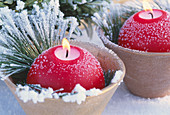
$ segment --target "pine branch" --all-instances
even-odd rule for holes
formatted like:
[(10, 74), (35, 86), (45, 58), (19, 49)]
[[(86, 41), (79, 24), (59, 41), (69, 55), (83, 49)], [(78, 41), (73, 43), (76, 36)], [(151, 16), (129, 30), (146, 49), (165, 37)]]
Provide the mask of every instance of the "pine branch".
[[(99, 12), (101, 9), (101, 8), (107, 5), (106, 2), (109, 3), (110, 3), (110, 0), (84, 0), (86, 1), (80, 0), (59, 0), (60, 6), (60, 11), (64, 13), (64, 17), (66, 18), (72, 16), (72, 17), (76, 17), (79, 23), (79, 25), (81, 24), (81, 20), (84, 20), (87, 24), (88, 28), (86, 29), (89, 37), (92, 38), (93, 29), (92, 28), (92, 24), (94, 23), (91, 19), (91, 15), (92, 17), (95, 12)], [(45, 7), (42, 4), (51, 2), (49, 1), (51, 0), (19, 0), (24, 2), (24, 8), (22, 9), (27, 9), (29, 14), (32, 14), (33, 5), (37, 5), (41, 8)], [(18, 2), (15, 0), (9, 0), (7, 1), (0, 1), (0, 7), (4, 7), (7, 6), (11, 9), (15, 10), (17, 12), (23, 11), (21, 10), (17, 10), (17, 8)], [(77, 31), (73, 32), (77, 35), (82, 35), (82, 34), (81, 30), (77, 27)]]
[[(83, 26), (84, 26), (89, 37), (92, 38), (93, 31), (92, 26), (93, 22), (94, 23), (91, 19), (91, 17), (95, 12), (99, 12), (101, 9), (103, 7), (109, 4), (106, 3), (109, 3), (109, 0), (86, 0), (86, 1), (84, 4), (83, 2), (79, 0), (75, 0), (67, 1), (64, 2), (64, 0), (60, 0), (60, 9), (65, 15), (65, 17), (73, 16), (76, 17), (79, 23), (79, 24), (83, 24)], [(84, 20), (85, 22), (84, 24), (81, 20)], [(81, 32), (80, 33), (81, 35)]]
[[(24, 73), (28, 73), (29, 69), (35, 58), (44, 51), (60, 43), (61, 39), (65, 37), (69, 38), (70, 40), (71, 35), (78, 24), (76, 21), (76, 18), (71, 17), (67, 19), (63, 19), (63, 14), (64, 13), (60, 12), (58, 3), (53, 0), (48, 4), (44, 4), (43, 6), (44, 8), (37, 11), (36, 8), (39, 6), (35, 6), (34, 13), (30, 15), (27, 11), (24, 10), (19, 13), (17, 13), (7, 8), (5, 8), (1, 9), (0, 13), (0, 17), (2, 24), (2, 28), (0, 31), (0, 46), (4, 48), (4, 52), (0, 53), (0, 71), (4, 73), (6, 77), (8, 77), (12, 75), (12, 78), (22, 79), (26, 77), (21, 75), (19, 76), (15, 75), (17, 74)], [(69, 32), (67, 32), (68, 27), (69, 28)]]

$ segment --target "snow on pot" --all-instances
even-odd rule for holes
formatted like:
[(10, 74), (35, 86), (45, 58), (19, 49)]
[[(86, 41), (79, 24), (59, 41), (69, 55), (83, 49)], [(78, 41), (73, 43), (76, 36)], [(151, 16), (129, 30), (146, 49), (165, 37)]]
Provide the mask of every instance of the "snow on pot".
[(50, 114), (54, 114), (67, 115), (65, 114), (74, 115), (78, 115), (80, 114), (85, 115), (89, 114), (92, 115), (101, 114), (107, 104), (117, 88), (121, 81), (123, 80), (125, 72), (125, 68), (123, 63), (120, 59), (115, 53), (110, 50), (109, 50), (106, 48), (102, 48), (90, 43), (83, 42), (71, 41), (71, 45), (79, 46), (86, 49), (95, 56), (100, 63), (103, 70), (107, 71), (108, 70), (112, 70), (117, 71), (117, 70), (121, 71), (122, 74), (115, 75), (114, 79), (112, 79), (112, 83), (106, 87), (101, 90), (101, 93), (96, 96), (89, 96), (85, 98), (87, 99), (80, 104), (70, 102), (66, 102), (61, 98), (58, 99), (50, 98), (45, 99), (44, 102), (41, 103), (41, 102), (36, 103), (36, 104), (31, 101), (29, 101), (25, 103), (21, 100), (20, 99), (15, 92), (16, 88), (16, 85), (11, 81), (13, 80), (9, 78), (5, 80), (5, 81), (7, 85), (15, 96), (18, 101), (25, 112), (27, 114), (32, 114), (30, 115), (39, 114), (43, 115)]
[(124, 80), (125, 83), (127, 87), (130, 91), (131, 92), (136, 95), (147, 98), (153, 98), (162, 97), (168, 95), (170, 95), (170, 70), (169, 72), (170, 64), (167, 63), (170, 61), (170, 53), (155, 53), (147, 52), (136, 50), (134, 50), (127, 48), (122, 47), (108, 40), (104, 35), (102, 30), (99, 29), (97, 30), (100, 37), (100, 38), (106, 47), (113, 50), (123, 61), (125, 63), (126, 71), (126, 76)]

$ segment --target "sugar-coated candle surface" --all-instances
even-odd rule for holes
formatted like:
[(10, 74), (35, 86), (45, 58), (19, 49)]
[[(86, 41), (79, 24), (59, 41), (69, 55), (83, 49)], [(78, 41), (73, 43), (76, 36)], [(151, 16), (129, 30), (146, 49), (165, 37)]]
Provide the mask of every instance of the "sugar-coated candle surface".
[[(169, 12), (157, 9), (153, 9), (153, 12), (149, 11), (144, 11), (144, 10), (137, 13), (132, 16), (125, 22), (120, 31), (119, 36), (118, 43), (119, 45), (124, 47), (127, 48), (138, 50), (150, 52), (169, 52), (170, 50), (170, 16)], [(153, 18), (152, 16), (153, 14)]]
[(53, 88), (55, 90), (62, 88), (64, 88), (65, 89), (61, 92), (71, 92), (75, 86), (76, 84), (80, 84), (82, 86), (87, 90), (91, 89), (92, 88), (97, 88), (101, 89), (105, 87), (105, 82), (102, 69), (99, 62), (97, 60), (93, 55), (86, 50), (75, 46), (71, 46), (70, 48), (70, 52), (68, 52), (68, 57), (66, 58), (65, 56), (66, 50), (61, 47), (63, 46), (56, 46), (42, 53), (34, 62), (31, 67), (27, 77), (27, 83), (30, 84), (40, 84), (41, 86), (46, 88), (49, 87)]

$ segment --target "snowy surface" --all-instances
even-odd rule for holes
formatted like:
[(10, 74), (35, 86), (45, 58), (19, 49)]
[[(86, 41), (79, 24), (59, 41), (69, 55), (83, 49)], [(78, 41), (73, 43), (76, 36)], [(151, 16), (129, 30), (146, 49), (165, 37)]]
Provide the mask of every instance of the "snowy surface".
[[(123, 82), (121, 84), (118, 88), (103, 112), (102, 115), (170, 115), (170, 96), (167, 96), (163, 98), (149, 99), (142, 98), (137, 96), (135, 96), (129, 92)], [(25, 115), (24, 111), (22, 109), (18, 103), (15, 99), (15, 98), (10, 91), (3, 81), (0, 81), (0, 115)], [(94, 37), (94, 38), (90, 41), (99, 45), (102, 45), (101, 41), (96, 37), (96, 33)], [(86, 41), (90, 39), (86, 39), (87, 37), (85, 36), (84, 38), (80, 37), (81, 40)]]

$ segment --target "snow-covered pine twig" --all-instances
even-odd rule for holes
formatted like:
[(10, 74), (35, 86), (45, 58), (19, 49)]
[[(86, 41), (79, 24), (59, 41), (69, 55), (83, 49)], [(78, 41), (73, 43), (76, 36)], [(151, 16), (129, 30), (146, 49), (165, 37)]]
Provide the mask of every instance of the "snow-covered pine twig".
[[(59, 44), (61, 39), (65, 37), (69, 38), (70, 40), (71, 35), (78, 24), (76, 20), (78, 19), (71, 17), (67, 19), (63, 19), (64, 15), (59, 9), (59, 1), (57, 0), (51, 0), (48, 4), (44, 3), (42, 4), (43, 8), (43, 9), (39, 8), (39, 6), (35, 5), (34, 4), (34, 9), (32, 10), (32, 14), (28, 14), (27, 10), (24, 10), (19, 13), (17, 13), (7, 7), (0, 9), (0, 20), (2, 28), (0, 31), (0, 45), (4, 50), (4, 51), (0, 53), (0, 71), (5, 74), (5, 78), (15, 74), (23, 72), (23, 73), (27, 73), (29, 69), (35, 58), (45, 50), (58, 44)], [(65, 31), (69, 28), (69, 32)], [(19, 77), (26, 77), (24, 76), (16, 76)]]
[(101, 12), (97, 13), (96, 12), (92, 18), (93, 20), (97, 25), (98, 27), (102, 29), (104, 33), (109, 40), (115, 42), (113, 43), (117, 43), (118, 35), (120, 29), (123, 23), (122, 17), (121, 17), (123, 12), (121, 8), (121, 5), (119, 4), (114, 4), (113, 2), (107, 7), (103, 8), (103, 10)]
[[(91, 16), (96, 12), (99, 12), (101, 9), (102, 8), (106, 6), (110, 3), (110, 0), (60, 0), (60, 7), (61, 11), (65, 14), (65, 17), (73, 16), (76, 17), (80, 25), (81, 24), (82, 24), (86, 31), (88, 36), (91, 38), (92, 38), (93, 32), (92, 24), (93, 24), (95, 23), (91, 20)], [(80, 32), (76, 32), (82, 34), (80, 29), (79, 28), (75, 28)]]

